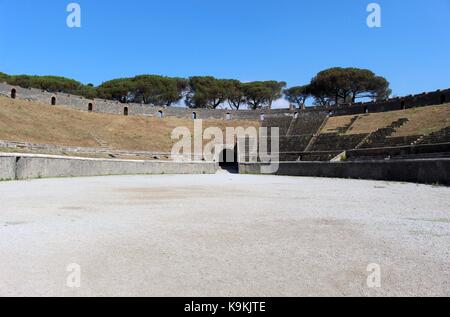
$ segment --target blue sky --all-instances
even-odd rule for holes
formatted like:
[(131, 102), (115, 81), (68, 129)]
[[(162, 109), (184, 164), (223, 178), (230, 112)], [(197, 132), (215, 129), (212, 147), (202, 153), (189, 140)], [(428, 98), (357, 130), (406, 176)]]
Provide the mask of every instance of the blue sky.
[[(0, 0), (0, 71), (12, 74), (62, 75), (95, 85), (109, 79), (146, 73), (173, 76), (213, 75), (219, 78), (235, 78), (245, 81), (274, 79), (286, 81), (289, 86), (305, 84), (320, 70), (334, 66), (352, 66), (371, 69), (389, 80), (395, 96), (450, 87), (450, 0), (393, 0), (373, 1), (351, 0), (174, 0), (71, 0)], [(66, 26), (66, 6), (71, 2), (80, 3), (82, 11), (82, 29), (71, 29)], [(371, 29), (366, 26), (366, 7), (371, 2), (378, 2), (382, 9), (382, 28)]]

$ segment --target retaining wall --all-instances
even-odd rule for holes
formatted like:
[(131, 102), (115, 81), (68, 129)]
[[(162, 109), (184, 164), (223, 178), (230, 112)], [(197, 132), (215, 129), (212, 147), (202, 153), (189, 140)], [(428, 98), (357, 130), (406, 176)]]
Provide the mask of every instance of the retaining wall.
[[(374, 161), (354, 162), (281, 162), (278, 171), (275, 175), (292, 176), (317, 177), (340, 178), (367, 179), (374, 180), (399, 181), (432, 184), (437, 183), (446, 185), (450, 185), (450, 159), (421, 159), (419, 160)], [(239, 166), (240, 173), (245, 174), (260, 174), (262, 163), (241, 163)]]
[(0, 180), (18, 180), (38, 178), (65, 177), (97, 176), (116, 175), (165, 174), (212, 174), (217, 172), (217, 165), (214, 163), (200, 162), (146, 161), (118, 160), (78, 158), (40, 155), (0, 154)]
[(360, 149), (346, 150), (346, 156), (349, 160), (362, 159), (366, 160), (368, 156), (369, 157), (374, 157), (378, 156), (385, 157), (405, 156), (410, 155), (435, 154), (436, 156), (443, 153), (450, 153), (450, 143), (441, 143), (443, 144), (412, 145), (408, 146), (388, 147), (380, 148)]
[(0, 140), (0, 148), (17, 149), (26, 149), (28, 153), (34, 153), (30, 151), (42, 151), (41, 153), (48, 155), (59, 155), (69, 153), (68, 155), (76, 155), (73, 153), (79, 153), (89, 155), (103, 154), (106, 155), (112, 155), (112, 157), (134, 157), (149, 158), (158, 160), (163, 159), (169, 159), (172, 153), (168, 152), (135, 151), (119, 150), (106, 147), (91, 148), (87, 147), (74, 147), (43, 144), (38, 144), (26, 142), (21, 142)]

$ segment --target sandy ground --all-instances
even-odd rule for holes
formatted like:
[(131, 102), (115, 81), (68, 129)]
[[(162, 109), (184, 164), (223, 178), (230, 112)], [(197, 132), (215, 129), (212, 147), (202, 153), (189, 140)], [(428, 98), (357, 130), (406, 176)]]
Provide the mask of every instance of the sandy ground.
[[(143, 176), (36, 180), (25, 182), (0, 182), (0, 296), (22, 295), (57, 296), (322, 296), (450, 295), (450, 188), (395, 183), (348, 180), (217, 174), (197, 176)], [(373, 263), (381, 267), (381, 288), (369, 288), (367, 266)], [(80, 265), (80, 288), (67, 287), (67, 280), (76, 281), (66, 268), (72, 263)]]

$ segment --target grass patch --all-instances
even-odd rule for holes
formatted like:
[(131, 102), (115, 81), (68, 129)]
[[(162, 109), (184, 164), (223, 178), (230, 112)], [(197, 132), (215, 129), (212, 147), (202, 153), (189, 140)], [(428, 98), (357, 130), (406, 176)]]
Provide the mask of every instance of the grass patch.
[[(405, 110), (375, 113), (359, 116), (357, 120), (353, 123), (352, 128), (346, 133), (347, 135), (358, 134), (366, 134), (374, 132), (378, 129), (384, 128), (396, 121), (402, 118), (406, 118), (410, 121), (397, 130), (391, 137), (402, 137), (418, 135), (427, 135), (450, 126), (450, 103), (445, 105), (429, 106), (409, 109)], [(340, 129), (348, 125), (355, 116), (351, 115), (352, 116), (331, 117), (323, 129), (321, 133), (335, 133)]]
[[(74, 147), (100, 147), (99, 140), (106, 144), (109, 148), (117, 150), (165, 152), (170, 152), (175, 141), (171, 140), (170, 136), (173, 129), (180, 126), (187, 127), (193, 131), (193, 120), (169, 117), (163, 119), (140, 116), (125, 116), (95, 113), (69, 109), (62, 106), (53, 106), (31, 101), (12, 99), (0, 96), (0, 140), (4, 140)], [(203, 120), (203, 128), (217, 127), (225, 131), (225, 127), (241, 127), (259, 126), (259, 121), (243, 120)]]

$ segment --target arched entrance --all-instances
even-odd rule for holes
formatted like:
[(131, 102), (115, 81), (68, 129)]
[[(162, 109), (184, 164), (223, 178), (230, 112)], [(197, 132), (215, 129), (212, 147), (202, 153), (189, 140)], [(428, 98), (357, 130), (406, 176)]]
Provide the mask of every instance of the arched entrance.
[(237, 144), (233, 149), (229, 148), (223, 150), (220, 155), (219, 160), (219, 164), (220, 168), (231, 173), (239, 173), (238, 155), (237, 150)]
[(160, 117), (161, 119), (165, 116), (164, 115), (162, 111), (158, 111), (157, 115), (159, 119)]
[(440, 100), (441, 104), (447, 103), (446, 102), (446, 95), (442, 94)]
[(56, 97), (52, 97), (51, 100), (51, 105), (56, 105)]
[(124, 116), (128, 116), (129, 111), (128, 108), (129, 107), (124, 107), (124, 112), (123, 110)]
[(16, 93), (17, 95), (16, 89), (12, 89), (11, 92), (11, 99), (16, 99)]
[(197, 119), (197, 115), (196, 112), (193, 112), (192, 115), (192, 119), (195, 120)]
[(94, 104), (90, 103), (88, 105), (88, 111), (91, 112), (93, 111), (93, 105)]

